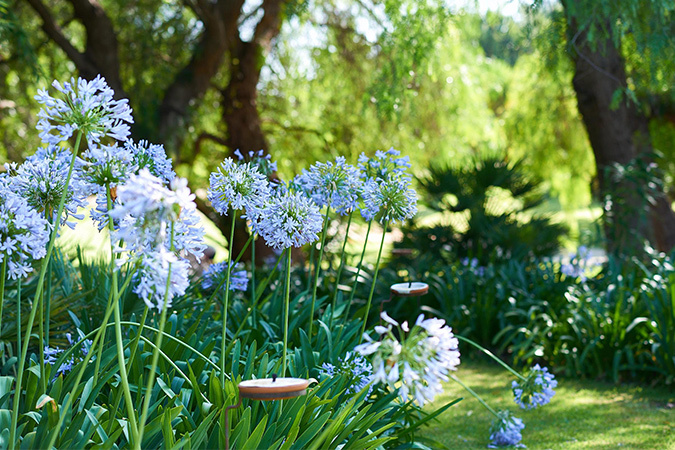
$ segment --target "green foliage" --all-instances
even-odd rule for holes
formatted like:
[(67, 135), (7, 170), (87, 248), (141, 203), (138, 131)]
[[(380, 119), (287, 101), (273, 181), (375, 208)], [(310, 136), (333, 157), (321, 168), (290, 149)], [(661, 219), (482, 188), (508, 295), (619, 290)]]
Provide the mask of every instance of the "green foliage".
[(429, 166), (429, 176), (418, 179), (422, 193), (430, 210), (444, 215), (444, 223), (429, 227), (418, 223), (406, 230), (401, 246), (420, 249), (422, 253), (430, 253), (436, 258), (441, 258), (447, 262), (466, 257), (478, 258), (482, 263), (504, 258), (522, 260), (537, 256), (553, 254), (559, 247), (559, 241), (565, 230), (562, 225), (554, 223), (547, 217), (535, 211), (547, 199), (538, 182), (533, 180), (524, 173), (521, 162), (509, 163), (498, 157), (486, 157), (467, 167), (452, 167), (439, 165)]
[[(529, 263), (511, 261), (485, 266), (466, 261), (449, 265), (423, 263), (409, 270), (408, 279), (423, 280), (429, 284), (431, 290), (423, 299), (422, 311), (445, 318), (457, 333), (511, 358), (520, 366), (543, 361), (557, 372), (571, 377), (606, 378), (615, 381), (630, 379), (653, 380), (656, 373), (661, 382), (670, 384), (675, 376), (675, 348), (672, 331), (675, 315), (673, 283), (675, 279), (671, 257), (654, 253), (649, 264), (611, 257), (603, 267), (588, 267), (585, 275), (577, 277), (563, 274), (560, 263), (542, 260)], [(416, 303), (394, 298), (386, 306), (393, 316), (408, 317), (416, 313)], [(397, 282), (398, 274), (387, 268), (382, 275), (384, 282)]]

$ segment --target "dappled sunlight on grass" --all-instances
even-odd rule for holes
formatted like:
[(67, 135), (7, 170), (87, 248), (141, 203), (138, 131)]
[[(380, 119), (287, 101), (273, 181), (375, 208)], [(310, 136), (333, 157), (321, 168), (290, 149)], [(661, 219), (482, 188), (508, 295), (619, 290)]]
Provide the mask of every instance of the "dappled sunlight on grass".
[[(513, 401), (509, 387), (511, 378), (505, 371), (485, 363), (463, 362), (456, 375), (472, 388), (496, 410), (508, 408), (524, 421), (523, 442), (530, 449), (634, 448), (665, 449), (675, 448), (675, 390), (664, 388), (652, 389), (634, 386), (617, 386), (593, 381), (561, 379), (551, 403), (537, 410), (528, 411), (519, 409)], [(430, 411), (458, 397), (465, 399), (440, 416), (440, 420), (424, 430), (423, 434), (450, 448), (486, 448), (492, 415), (456, 383), (450, 382), (447, 386), (446, 392), (426, 409)]]

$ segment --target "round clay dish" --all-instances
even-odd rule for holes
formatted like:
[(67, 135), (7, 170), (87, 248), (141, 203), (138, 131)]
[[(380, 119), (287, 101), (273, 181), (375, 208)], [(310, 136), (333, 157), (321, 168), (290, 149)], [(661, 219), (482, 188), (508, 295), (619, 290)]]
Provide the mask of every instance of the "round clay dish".
[(240, 397), (257, 400), (277, 400), (297, 397), (306, 394), (306, 390), (311, 382), (317, 382), (313, 379), (285, 378), (266, 378), (243, 381), (238, 386)]
[(392, 285), (390, 289), (392, 294), (405, 297), (412, 296), (420, 296), (425, 294), (428, 292), (429, 288), (428, 284), (420, 282), (413, 282), (411, 283), (400, 283)]

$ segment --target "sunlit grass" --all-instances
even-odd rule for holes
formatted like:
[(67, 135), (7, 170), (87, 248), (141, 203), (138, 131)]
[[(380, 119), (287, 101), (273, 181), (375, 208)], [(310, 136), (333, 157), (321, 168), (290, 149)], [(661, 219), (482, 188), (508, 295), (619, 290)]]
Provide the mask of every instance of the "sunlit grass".
[[(675, 390), (666, 388), (652, 388), (636, 386), (617, 386), (595, 381), (560, 379), (556, 395), (551, 403), (537, 410), (529, 411), (521, 410), (515, 405), (510, 389), (511, 376), (503, 370), (485, 363), (463, 362), (456, 376), (471, 387), (495, 409), (509, 409), (524, 421), (523, 442), (529, 449), (597, 449), (614, 448), (651, 449), (675, 449)], [(439, 421), (424, 429), (422, 434), (452, 449), (486, 448), (489, 441), (489, 428), (492, 418), (490, 413), (456, 383), (450, 381), (444, 394), (426, 409), (432, 410), (458, 397), (465, 398), (439, 417)]]

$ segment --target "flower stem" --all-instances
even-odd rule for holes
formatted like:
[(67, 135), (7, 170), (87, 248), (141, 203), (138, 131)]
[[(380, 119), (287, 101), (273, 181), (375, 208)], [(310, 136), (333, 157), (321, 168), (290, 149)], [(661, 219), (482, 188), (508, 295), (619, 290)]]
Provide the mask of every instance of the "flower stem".
[(516, 371), (491, 352), (478, 344), (474, 341), (470, 339), (459, 335), (454, 336), (459, 340), (466, 342), (475, 347), (490, 357), (498, 363), (515, 376), (524, 381), (528, 379)]
[(286, 362), (287, 354), (288, 328), (289, 316), (290, 290), (291, 261), (291, 246), (287, 250), (285, 290), (284, 307), (284, 326), (283, 345), (282, 368), (281, 377), (285, 377), (287, 360)]
[[(151, 367), (149, 376), (145, 391), (145, 395), (139, 425), (138, 439), (135, 442), (134, 448), (140, 450), (146, 422), (154, 384), (159, 355), (159, 351), (162, 343), (168, 307), (167, 305), (171, 279), (171, 264), (169, 264), (165, 295), (160, 318), (160, 323), (158, 328), (161, 332), (157, 333), (155, 344), (153, 351)], [(173, 223), (172, 225), (172, 239), (173, 237)]]
[[(136, 337), (134, 339), (131, 344), (130, 349), (130, 355), (129, 359), (130, 363), (127, 374), (128, 379), (131, 369), (131, 365), (132, 365), (137, 351), (138, 345), (147, 317), (149, 308), (148, 309), (147, 304), (144, 309)], [(113, 409), (111, 411), (111, 417), (116, 417), (119, 406), (121, 399), (121, 393), (119, 390), (115, 396), (115, 401)], [(112, 433), (112, 429), (114, 424), (112, 420), (108, 430), (108, 434)], [(98, 370), (98, 360), (97, 362), (97, 372)], [(123, 324), (126, 322), (122, 322), (119, 324)], [(102, 324), (104, 327), (106, 326)]]
[(342, 249), (340, 263), (336, 276), (335, 286), (334, 287), (332, 296), (331, 315), (331, 325), (335, 314), (336, 303), (336, 299), (340, 280), (344, 265), (346, 247), (350, 228), (352, 222), (353, 214), (352, 210), (349, 215), (347, 226)]
[(383, 228), (383, 232), (379, 249), (376, 263), (375, 270), (369, 295), (366, 306), (366, 309), (360, 334), (359, 345), (362, 343), (363, 337), (368, 319), (369, 313), (376, 284), (383, 247), (389, 221), (387, 220)]
[(352, 288), (343, 320), (343, 326), (347, 322), (352, 302), (353, 302), (359, 280), (360, 275), (367, 247), (368, 241), (369, 236), (372, 224), (372, 220), (368, 222), (368, 226), (362, 251), (358, 265), (353, 287)]
[(220, 376), (220, 380), (221, 386), (224, 386), (225, 376), (225, 366), (226, 368), (225, 359), (226, 342), (227, 326), (227, 317), (229, 302), (229, 295), (232, 266), (232, 262), (233, 244), (235, 227), (237, 215), (237, 210), (233, 210), (232, 222), (230, 234), (230, 238), (228, 242), (229, 249), (228, 254), (228, 260), (226, 276), (226, 280), (225, 295), (222, 316), (222, 329), (221, 350), (220, 367), (221, 371)]
[(16, 314), (17, 316), (16, 320), (17, 340), (17, 354), (20, 354), (22, 349), (21, 334), (22, 329), (21, 324), (21, 295), (22, 279), (19, 277), (17, 281), (17, 310)]
[(491, 413), (497, 418), (499, 419), (499, 416), (495, 410), (491, 407), (474, 391), (470, 387), (466, 385), (458, 378), (454, 375), (450, 375), (450, 378), (457, 382), (461, 386), (473, 396)]
[(38, 279), (36, 291), (27, 326), (24, 345), (18, 363), (19, 365), (17, 373), (16, 385), (13, 402), (12, 420), (10, 428), (10, 435), (8, 445), (9, 448), (15, 448), (16, 433), (19, 413), (19, 404), (23, 396), (21, 394), (24, 371), (28, 348), (36, 313), (42, 297), (45, 277), (47, 269), (47, 264), (51, 257), (54, 247), (60, 223), (60, 219), (63, 211), (70, 181), (72, 177), (73, 170), (83, 133), (82, 130), (78, 130), (73, 153), (65, 183), (65, 187), (60, 200), (52, 231), (48, 245), (44, 261), (42, 265)]
[[(255, 302), (256, 294), (256, 260), (255, 237), (251, 247), (251, 285), (252, 297)], [(253, 237), (254, 233), (252, 230), (251, 234)]]
[[(94, 350), (109, 326), (108, 322), (113, 310), (111, 306), (113, 302), (117, 302), (117, 299), (111, 297), (107, 306), (101, 326), (84, 337), (80, 342), (82, 342), (93, 334), (96, 334), (88, 351), (83, 361), (80, 365), (80, 369), (74, 382), (73, 387), (67, 397), (65, 404), (61, 407), (61, 411), (68, 411), (74, 400), (74, 394), (83, 376), (85, 370), (94, 352)], [(57, 437), (60, 435), (60, 430), (67, 414), (60, 414), (58, 423), (53, 429), (49, 444), (46, 448), (54, 448)], [(119, 291), (120, 295), (127, 288), (132, 278), (130, 273)], [(64, 359), (68, 358), (70, 352), (74, 351), (75, 345), (66, 351), (63, 356)]]
[[(7, 261), (8, 255), (5, 254), (3, 258), (2, 265), (0, 271), (0, 277), (1, 275), (0, 284), (0, 334), (2, 329), (2, 320), (4, 301), (5, 288), (5, 284), (7, 273)], [(20, 338), (20, 332), (18, 332), (16, 337)], [(20, 353), (20, 350), (17, 350), (17, 353)], [(2, 347), (4, 350), (4, 345)]]
[(330, 206), (327, 206), (326, 214), (324, 220), (320, 243), (320, 247), (319, 256), (314, 269), (313, 289), (312, 296), (309, 320), (310, 320), (309, 327), (308, 337), (311, 343), (312, 337), (315, 304), (319, 277), (324, 250), (326, 236), (327, 232), (330, 210)]
[[(113, 302), (113, 308), (115, 327), (115, 334), (118, 364), (120, 373), (120, 379), (124, 395), (131, 432), (134, 442), (137, 443), (137, 437), (139, 433), (137, 426), (134, 406), (128, 381), (121, 328), (120, 321), (121, 323), (120, 300), (121, 296), (118, 292), (118, 272), (115, 266), (115, 254), (112, 239), (112, 235), (114, 232), (114, 223), (112, 217), (108, 216), (108, 227), (110, 235), (111, 253), (111, 287), (113, 295), (118, 300)], [(109, 212), (113, 209), (110, 184), (106, 185), (107, 208)]]

